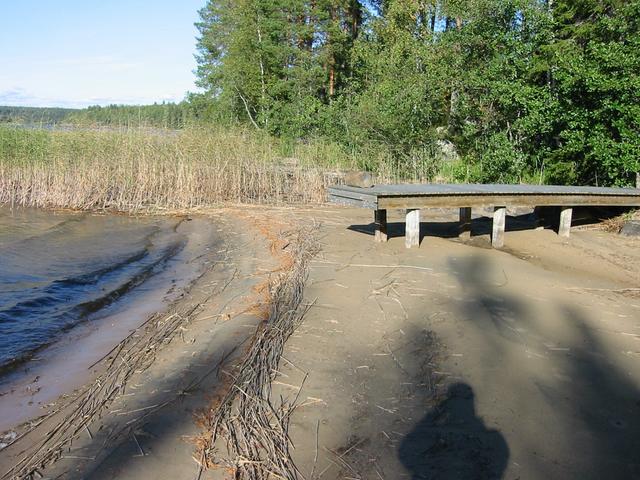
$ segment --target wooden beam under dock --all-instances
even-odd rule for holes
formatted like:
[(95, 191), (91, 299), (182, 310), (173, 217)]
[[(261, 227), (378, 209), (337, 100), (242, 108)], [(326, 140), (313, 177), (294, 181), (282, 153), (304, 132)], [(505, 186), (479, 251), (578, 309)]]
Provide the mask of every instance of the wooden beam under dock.
[(492, 240), (492, 246), (495, 248), (502, 248), (504, 245), (504, 237), (506, 221), (506, 207), (495, 207), (493, 217)]
[(374, 214), (375, 232), (375, 242), (385, 242), (388, 240), (387, 225), (387, 210), (375, 210)]
[(460, 221), (459, 228), (459, 236), (460, 240), (467, 241), (471, 238), (471, 223), (472, 207), (461, 207), (459, 210), (459, 217)]
[(414, 246), (419, 246), (420, 240), (420, 209), (407, 209), (406, 214), (406, 221), (405, 244), (406, 248), (410, 248)]

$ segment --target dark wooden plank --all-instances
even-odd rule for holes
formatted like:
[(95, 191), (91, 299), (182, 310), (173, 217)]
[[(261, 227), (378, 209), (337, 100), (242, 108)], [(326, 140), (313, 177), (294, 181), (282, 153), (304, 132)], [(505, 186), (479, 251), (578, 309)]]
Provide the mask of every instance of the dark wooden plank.
[(459, 212), (460, 223), (459, 226), (459, 238), (464, 241), (469, 240), (471, 236), (471, 229), (472, 211), (472, 207), (460, 207)]
[(330, 202), (342, 205), (350, 206), (354, 206), (362, 208), (366, 208), (377, 209), (377, 197), (368, 197), (364, 199), (360, 198), (356, 198), (343, 196), (339, 195), (329, 194), (328, 198)]
[(375, 235), (375, 242), (385, 242), (388, 240), (387, 227), (387, 210), (374, 210)]
[(329, 195), (328, 198), (329, 202), (339, 205), (346, 206), (351, 206), (363, 208), (363, 203), (361, 200), (344, 197), (332, 195)]
[(570, 195), (574, 194), (587, 195), (597, 195), (610, 196), (615, 195), (640, 197), (640, 189), (626, 188), (617, 188), (582, 186), (527, 185), (479, 184), (393, 184), (391, 185), (378, 185), (368, 188), (345, 186), (338, 186), (330, 187), (330, 192), (345, 192), (349, 195), (390, 196), (402, 196), (425, 195), (477, 194), (508, 195), (531, 194), (537, 195), (546, 194), (553, 194)]
[(475, 194), (471, 195), (404, 196), (390, 197), (378, 197), (377, 208), (386, 209), (396, 209), (442, 207), (489, 207), (497, 205), (524, 206), (640, 206), (640, 196), (606, 195), (591, 196), (587, 195), (523, 195), (500, 195), (490, 194), (480, 195)]
[(367, 190), (371, 190), (357, 187), (351, 187), (347, 189), (335, 187), (329, 187), (327, 190), (328, 194), (342, 197), (356, 199), (360, 200), (367, 201), (375, 200), (379, 195)]

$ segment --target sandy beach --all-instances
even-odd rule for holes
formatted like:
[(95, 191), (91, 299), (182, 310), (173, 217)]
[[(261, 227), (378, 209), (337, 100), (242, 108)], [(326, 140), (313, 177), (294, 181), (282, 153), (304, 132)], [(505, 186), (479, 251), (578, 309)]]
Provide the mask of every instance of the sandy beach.
[[(175, 426), (188, 429), (190, 434), (197, 435), (200, 430), (195, 423), (194, 414), (197, 408), (204, 408), (215, 393), (219, 367), (242, 353), (242, 345), (251, 339), (262, 319), (261, 314), (265, 298), (260, 287), (278, 265), (271, 252), (271, 244), (266, 230), (245, 217), (241, 220), (236, 219), (241, 213), (227, 209), (223, 212), (211, 212), (191, 223), (196, 224), (202, 239), (208, 242), (200, 255), (192, 259), (199, 263), (200, 277), (177, 292), (175, 284), (165, 294), (174, 298), (165, 310), (154, 313), (119, 344), (108, 330), (91, 342), (113, 343), (104, 353), (104, 358), (96, 363), (95, 353), (74, 358), (84, 365), (74, 365), (74, 371), (82, 373), (80, 380), (57, 369), (56, 374), (69, 389), (46, 405), (19, 396), (16, 409), (29, 400), (31, 411), (37, 412), (30, 421), (7, 430), (3, 436), (3, 443), (15, 442), (0, 450), (0, 467), (5, 477), (23, 478), (26, 471), (11, 470), (21, 460), (57, 447), (73, 438), (73, 445), (54, 456), (58, 461), (50, 466), (52, 476), (84, 477), (115, 451), (121, 442), (125, 444), (135, 436), (134, 431), (142, 418), (146, 424), (162, 410), (160, 425), (166, 429), (168, 411), (176, 412)], [(86, 414), (86, 403), (105, 403), (90, 409), (97, 422), (81, 426), (82, 435), (78, 435), (76, 425), (68, 429), (69, 419), (76, 419)], [(178, 433), (173, 448), (181, 448), (190, 460), (194, 447)], [(107, 380), (117, 387), (109, 401), (102, 385)], [(53, 431), (58, 433), (57, 441), (43, 441), (43, 436)], [(136, 361), (124, 375), (116, 366)], [(67, 344), (59, 355), (63, 368), (69, 349)], [(14, 408), (11, 402), (6, 402), (8, 413)], [(49, 390), (63, 388), (55, 383)], [(178, 410), (171, 409), (177, 404), (181, 405)], [(129, 311), (131, 315), (145, 312)]]
[[(317, 301), (283, 354), (298, 368), (284, 365), (276, 395), (301, 385), (301, 370), (309, 373), (301, 395), (306, 405), (295, 412), (291, 427), (296, 463), (306, 478), (419, 479), (640, 478), (640, 416), (640, 243), (636, 240), (594, 230), (574, 230), (570, 239), (562, 239), (550, 230), (534, 230), (516, 222), (509, 223), (504, 251), (489, 248), (488, 219), (474, 219), (472, 240), (467, 245), (456, 240), (456, 211), (428, 211), (422, 229), (424, 236), (419, 249), (405, 250), (400, 223), (392, 225), (394, 236), (387, 244), (374, 244), (368, 211), (341, 210), (321, 212), (323, 253), (313, 262), (305, 296)], [(401, 222), (401, 213), (389, 221)]]
[(100, 2), (6, 0), (0, 4), (0, 172), (0, 480), (640, 480), (640, 0), (348, 0), (222, 0)]
[[(211, 418), (241, 377), (243, 360), (256, 349), (256, 339), (268, 331), (268, 284), (296, 267), (288, 251), (296, 244), (296, 232), (310, 225), (321, 250), (310, 261), (300, 309), (302, 321), (285, 344), (268, 388), (273, 404), (290, 409), (284, 418), (291, 443), (284, 466), (297, 479), (530, 478), (639, 478), (640, 420), (640, 258), (639, 241), (591, 228), (574, 230), (570, 239), (559, 238), (552, 230), (533, 230), (524, 216), (508, 224), (505, 249), (490, 249), (487, 218), (474, 219), (472, 240), (465, 244), (456, 238), (455, 211), (425, 211), (421, 248), (405, 249), (400, 215), (389, 215), (391, 239), (386, 244), (374, 244), (370, 211), (325, 207), (316, 208), (262, 208), (201, 211), (225, 231), (220, 246), (200, 277), (167, 310), (156, 314), (93, 369), (91, 380), (53, 403), (50, 416), (14, 430), (22, 438), (0, 451), (0, 467), (6, 479), (31, 473), (49, 478), (231, 478), (250, 461), (236, 458), (221, 434), (214, 445), (202, 446), (212, 431)], [(91, 415), (90, 421), (78, 422), (78, 415)]]

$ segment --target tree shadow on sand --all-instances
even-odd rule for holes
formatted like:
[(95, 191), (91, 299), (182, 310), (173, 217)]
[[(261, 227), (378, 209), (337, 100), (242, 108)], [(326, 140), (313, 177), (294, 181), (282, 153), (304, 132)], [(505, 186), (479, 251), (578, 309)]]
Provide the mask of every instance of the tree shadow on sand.
[[(555, 336), (557, 329), (549, 322), (543, 322), (531, 299), (502, 288), (503, 284), (493, 281), (498, 269), (487, 257), (474, 256), (449, 260), (450, 268), (458, 278), (466, 299), (462, 312), (469, 332), (476, 332), (484, 343), (481, 362), (493, 371), (493, 377), (486, 387), (496, 389), (496, 385), (512, 389), (535, 387), (541, 395), (522, 396), (520, 401), (512, 406), (523, 427), (513, 432), (520, 438), (511, 444), (514, 459), (524, 458), (531, 462), (530, 471), (536, 478), (613, 479), (640, 479), (640, 391), (620, 354), (623, 343), (616, 343), (615, 337), (628, 334), (616, 331), (615, 322), (605, 328), (606, 319), (597, 308), (579, 305), (580, 298), (551, 304), (556, 311), (555, 321), (564, 331), (560, 340)], [(518, 358), (514, 344), (538, 353), (545, 359), (544, 370), (522, 370), (519, 384), (508, 384), (509, 379), (502, 377)], [(534, 422), (545, 430), (545, 437), (538, 436), (525, 426)], [(546, 346), (561, 342), (563, 349), (551, 350)]]
[(424, 479), (498, 479), (502, 477), (509, 458), (509, 449), (503, 435), (497, 430), (488, 429), (482, 420), (475, 415), (475, 398), (472, 388), (464, 383), (456, 383), (449, 387), (446, 397), (422, 419), (403, 440), (399, 449), (399, 458), (415, 480)]

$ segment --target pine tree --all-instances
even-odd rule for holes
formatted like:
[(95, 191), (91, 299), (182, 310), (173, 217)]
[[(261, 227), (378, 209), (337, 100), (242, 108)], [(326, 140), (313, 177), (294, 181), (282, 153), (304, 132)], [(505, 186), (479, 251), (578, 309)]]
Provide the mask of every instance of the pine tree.
[(210, 0), (200, 13), (201, 21), (197, 25), (201, 35), (198, 42), (198, 71), (199, 85), (208, 91), (210, 95), (232, 110), (238, 118), (246, 118), (258, 128), (264, 127), (278, 133), (295, 129), (294, 125), (285, 125), (293, 118), (299, 123), (309, 122), (309, 116), (318, 110), (318, 103), (326, 102), (337, 95), (349, 76), (350, 52), (363, 21), (363, 8), (358, 1), (319, 0), (308, 2), (297, 0)]
[(550, 156), (553, 181), (599, 185), (632, 184), (636, 172), (640, 170), (640, 83), (637, 78), (640, 67), (640, 33), (638, 29), (640, 14), (640, 0), (554, 0), (552, 7), (554, 22), (554, 40), (549, 46), (554, 79), (553, 87), (560, 106), (554, 125), (555, 148)]

